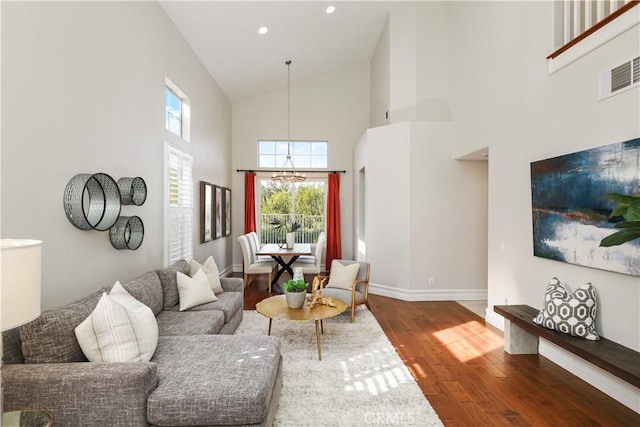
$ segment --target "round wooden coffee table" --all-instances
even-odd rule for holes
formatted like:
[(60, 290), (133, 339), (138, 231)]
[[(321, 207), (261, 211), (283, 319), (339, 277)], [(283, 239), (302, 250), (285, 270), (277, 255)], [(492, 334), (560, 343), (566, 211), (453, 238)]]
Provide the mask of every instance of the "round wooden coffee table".
[(305, 304), (301, 309), (289, 309), (284, 295), (278, 295), (263, 300), (256, 305), (256, 311), (269, 319), (268, 335), (271, 335), (272, 319), (296, 321), (315, 321), (318, 353), (319, 360), (321, 360), (321, 344), (320, 335), (324, 333), (322, 321), (328, 318), (334, 317), (344, 312), (347, 308), (346, 303), (337, 299), (333, 299), (337, 307), (332, 307), (324, 305), (319, 305), (311, 309)]

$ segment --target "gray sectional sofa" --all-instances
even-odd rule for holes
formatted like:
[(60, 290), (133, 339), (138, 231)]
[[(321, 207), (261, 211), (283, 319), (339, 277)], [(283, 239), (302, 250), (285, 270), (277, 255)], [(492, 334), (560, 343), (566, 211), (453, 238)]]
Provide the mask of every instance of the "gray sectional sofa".
[(167, 268), (148, 272), (122, 285), (132, 295), (152, 309), (158, 322), (159, 336), (157, 348), (150, 362), (120, 363), (93, 363), (87, 361), (75, 337), (74, 328), (92, 312), (106, 288), (60, 308), (44, 311), (39, 318), (28, 324), (3, 333), (3, 359), (2, 374), (5, 411), (29, 407), (43, 409), (53, 416), (55, 426), (159, 426), (272, 425), (282, 386), (282, 362), (279, 340), (266, 336), (231, 336), (242, 320), (243, 300), (243, 281), (239, 278), (221, 278), (224, 293), (218, 294), (218, 301), (201, 305), (187, 311), (179, 312), (176, 272), (188, 273), (189, 264), (182, 260)]

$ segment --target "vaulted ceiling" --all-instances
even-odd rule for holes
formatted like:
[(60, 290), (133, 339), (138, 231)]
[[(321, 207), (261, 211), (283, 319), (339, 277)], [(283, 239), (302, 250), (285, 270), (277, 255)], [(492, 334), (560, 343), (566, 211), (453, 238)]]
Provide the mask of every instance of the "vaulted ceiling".
[[(398, 2), (380, 1), (199, 1), (166, 1), (161, 5), (229, 99), (235, 102), (284, 87), (287, 81), (286, 60), (292, 60), (291, 71), (291, 83), (309, 80), (339, 69), (355, 62), (370, 59), (390, 10)], [(335, 5), (335, 10), (332, 14), (325, 13), (329, 5)], [(263, 26), (269, 29), (263, 36), (257, 32)]]

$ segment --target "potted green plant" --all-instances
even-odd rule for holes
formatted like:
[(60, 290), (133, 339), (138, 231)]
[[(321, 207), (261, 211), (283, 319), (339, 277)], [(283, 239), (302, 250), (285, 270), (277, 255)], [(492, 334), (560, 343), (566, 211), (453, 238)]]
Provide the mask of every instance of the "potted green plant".
[(623, 244), (636, 239), (640, 239), (640, 194), (632, 195), (627, 195), (614, 193), (610, 193), (604, 197), (608, 199), (617, 202), (617, 205), (611, 213), (609, 218), (620, 216), (625, 220), (617, 223), (615, 227), (621, 230), (603, 239), (600, 244), (601, 247), (609, 247)]
[(269, 223), (273, 228), (275, 230), (283, 230), (285, 233), (285, 237), (284, 242), (286, 242), (286, 248), (293, 248), (295, 241), (295, 232), (302, 229), (302, 224), (301, 224), (294, 220), (292, 220), (288, 217), (281, 219), (275, 216)]
[(304, 304), (306, 297), (306, 292), (308, 285), (304, 280), (295, 280), (291, 279), (287, 282), (282, 283), (281, 287), (285, 295), (286, 301), (289, 308), (296, 309), (302, 308)]

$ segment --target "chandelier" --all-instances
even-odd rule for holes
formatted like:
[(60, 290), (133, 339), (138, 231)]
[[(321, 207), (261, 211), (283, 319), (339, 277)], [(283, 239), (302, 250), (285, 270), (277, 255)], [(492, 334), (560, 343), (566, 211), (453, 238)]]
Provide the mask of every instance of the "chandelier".
[(287, 133), (287, 156), (282, 166), (280, 171), (273, 174), (271, 179), (274, 181), (294, 183), (295, 182), (301, 182), (306, 180), (306, 176), (302, 173), (296, 171), (290, 153), (291, 144), (290, 135), (290, 70), (291, 60), (288, 60), (284, 63), (287, 65), (288, 75), (287, 85), (288, 93), (288, 100)]

